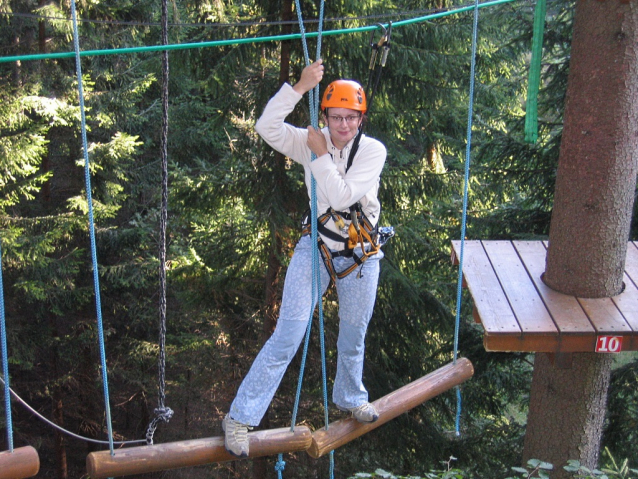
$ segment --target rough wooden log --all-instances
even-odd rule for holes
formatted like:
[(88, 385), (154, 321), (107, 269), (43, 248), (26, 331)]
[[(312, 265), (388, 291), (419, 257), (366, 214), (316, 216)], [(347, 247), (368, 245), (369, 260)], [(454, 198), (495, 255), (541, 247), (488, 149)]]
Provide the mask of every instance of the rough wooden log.
[(373, 402), (379, 414), (379, 419), (375, 422), (366, 424), (357, 422), (354, 418), (343, 419), (329, 424), (328, 428), (315, 431), (312, 436), (312, 443), (307, 452), (312, 458), (317, 458), (355, 439), (395, 418), (405, 412), (449, 389), (460, 384), (471, 377), (474, 371), (472, 363), (466, 358), (457, 359), (456, 364), (451, 363)]
[(8, 451), (0, 452), (0, 479), (21, 479), (35, 476), (39, 472), (40, 464), (38, 453), (32, 446), (26, 446), (14, 449), (12, 452)]
[[(108, 451), (91, 452), (86, 459), (87, 471), (92, 479), (133, 475), (186, 467), (190, 467), (217, 462), (231, 461), (237, 459), (225, 450), (223, 437), (206, 438), (161, 444), (136, 447), (116, 450), (114, 456)], [(250, 458), (272, 455), (281, 453), (307, 450), (311, 443), (312, 435), (310, 429), (304, 426), (297, 426), (293, 432), (288, 428), (266, 430), (249, 433)]]

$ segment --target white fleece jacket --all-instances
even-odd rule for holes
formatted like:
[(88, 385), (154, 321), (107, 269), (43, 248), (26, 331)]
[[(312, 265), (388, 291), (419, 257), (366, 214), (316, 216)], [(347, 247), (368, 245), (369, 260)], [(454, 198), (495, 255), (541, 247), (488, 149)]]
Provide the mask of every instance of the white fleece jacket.
[[(329, 153), (311, 161), (311, 151), (307, 145), (308, 134), (306, 128), (298, 128), (286, 123), (285, 119), (302, 97), (287, 82), (267, 104), (255, 127), (259, 135), (274, 149), (302, 165), (305, 171), (305, 180), (310, 197), (311, 191), (311, 173), (315, 177), (316, 185), (318, 213), (323, 214), (330, 207), (337, 211), (348, 211), (350, 206), (360, 201), (363, 211), (373, 225), (377, 224), (381, 210), (380, 203), (377, 197), (381, 174), (386, 158), (386, 148), (382, 143), (375, 139), (362, 135), (359, 146), (350, 169), (345, 172), (353, 139), (340, 151), (333, 144), (327, 127), (321, 129), (327, 140)], [(344, 245), (322, 235), (323, 242), (333, 251), (343, 250)], [(341, 235), (341, 231), (331, 221), (325, 226)]]

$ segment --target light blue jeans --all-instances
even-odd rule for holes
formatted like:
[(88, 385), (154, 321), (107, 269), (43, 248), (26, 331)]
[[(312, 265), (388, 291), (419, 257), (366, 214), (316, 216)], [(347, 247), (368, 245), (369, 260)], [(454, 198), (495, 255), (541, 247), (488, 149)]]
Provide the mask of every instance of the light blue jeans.
[[(316, 296), (312, 298), (312, 242), (310, 236), (304, 236), (298, 242), (286, 274), (280, 314), (275, 331), (260, 351), (243, 381), (231, 406), (230, 415), (233, 419), (249, 426), (257, 426), (268, 408), (288, 366), (304, 337), (308, 322), (316, 304)], [(338, 407), (347, 408), (357, 407), (368, 400), (368, 394), (362, 382), (366, 330), (374, 309), (380, 266), (379, 261), (384, 256), (380, 249), (378, 254), (370, 257), (364, 264), (359, 278), (360, 267), (344, 278), (336, 280), (336, 288), (339, 301), (339, 325), (337, 370), (333, 390), (333, 401)], [(328, 286), (330, 277), (320, 257), (321, 290), (323, 294)], [(337, 271), (341, 271), (353, 263), (353, 259), (340, 257), (333, 260)]]

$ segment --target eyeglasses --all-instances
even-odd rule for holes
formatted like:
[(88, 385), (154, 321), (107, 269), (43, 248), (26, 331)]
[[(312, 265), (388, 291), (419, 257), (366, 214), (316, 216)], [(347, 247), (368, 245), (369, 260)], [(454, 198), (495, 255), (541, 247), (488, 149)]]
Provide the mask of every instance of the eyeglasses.
[(361, 117), (360, 115), (350, 115), (345, 117), (334, 115), (329, 115), (328, 118), (331, 121), (338, 124), (341, 124), (343, 120), (350, 124), (356, 123)]

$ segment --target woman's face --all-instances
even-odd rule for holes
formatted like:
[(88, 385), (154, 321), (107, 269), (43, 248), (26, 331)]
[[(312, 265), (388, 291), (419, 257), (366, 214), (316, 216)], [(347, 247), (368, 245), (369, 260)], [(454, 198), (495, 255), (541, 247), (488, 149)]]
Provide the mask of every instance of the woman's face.
[(361, 124), (362, 118), (361, 112), (355, 110), (343, 108), (329, 108), (325, 116), (332, 141), (335, 146), (340, 150), (344, 148), (347, 143), (355, 137)]

